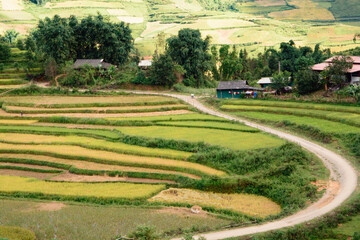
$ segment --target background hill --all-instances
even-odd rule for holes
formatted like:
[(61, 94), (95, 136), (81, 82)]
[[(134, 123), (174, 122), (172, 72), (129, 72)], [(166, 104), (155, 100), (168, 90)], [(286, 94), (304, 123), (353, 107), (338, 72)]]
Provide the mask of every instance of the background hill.
[[(157, 45), (161, 48), (163, 40), (169, 36), (175, 34), (182, 28), (191, 28), (200, 29), (203, 35), (211, 35), (213, 44), (233, 44), (240, 47), (245, 47), (253, 54), (265, 47), (276, 47), (280, 42), (294, 40), (297, 45), (308, 45), (312, 46), (320, 42), (323, 47), (330, 48), (334, 51), (350, 49), (356, 46), (352, 40), (355, 32), (360, 32), (360, 7), (359, 0), (223, 0), (74, 0), (64, 0), (48, 1), (42, 4), (36, 4), (37, 0), (26, 1), (16, 0), (0, 0), (1, 4), (0, 19), (0, 32), (13, 28), (25, 35), (40, 19), (58, 14), (63, 17), (67, 17), (73, 14), (80, 17), (99, 12), (113, 21), (124, 21), (131, 24), (136, 45), (142, 55), (152, 55)], [(159, 38), (159, 33), (165, 33)]]

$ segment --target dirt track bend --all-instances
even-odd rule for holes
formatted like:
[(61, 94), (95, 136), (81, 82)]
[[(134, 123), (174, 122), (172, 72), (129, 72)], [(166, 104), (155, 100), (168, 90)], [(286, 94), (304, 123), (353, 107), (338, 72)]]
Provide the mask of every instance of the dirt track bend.
[[(307, 150), (313, 153), (319, 157), (330, 171), (330, 180), (339, 182), (340, 186), (340, 189), (335, 189), (329, 188), (322, 198), (305, 209), (295, 214), (282, 219), (260, 225), (233, 229), (207, 233), (195, 236), (195, 240), (200, 236), (204, 237), (208, 240), (215, 240), (241, 236), (289, 227), (314, 219), (330, 212), (340, 205), (353, 193), (357, 186), (357, 179), (358, 177), (356, 171), (347, 160), (338, 154), (312, 142), (296, 136), (258, 124), (237, 118), (211, 109), (205, 106), (195, 99), (188, 96), (173, 94), (160, 94), (180, 99), (186, 102), (205, 113), (231, 120), (237, 121), (258, 129), (275, 135), (279, 137), (298, 144)], [(149, 95), (149, 92), (144, 93)], [(172, 239), (174, 240), (181, 240), (180, 239)]]

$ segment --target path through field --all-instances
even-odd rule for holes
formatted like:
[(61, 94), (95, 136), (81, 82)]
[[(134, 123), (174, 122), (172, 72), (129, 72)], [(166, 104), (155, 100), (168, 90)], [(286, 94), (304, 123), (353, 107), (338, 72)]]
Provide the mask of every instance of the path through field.
[[(241, 228), (237, 228), (215, 232), (200, 234), (208, 240), (216, 240), (248, 235), (251, 234), (265, 232), (288, 227), (312, 220), (325, 214), (330, 212), (340, 205), (353, 193), (357, 186), (357, 181), (358, 177), (355, 170), (346, 159), (336, 153), (308, 140), (274, 129), (225, 114), (209, 108), (205, 106), (196, 99), (188, 96), (173, 94), (160, 94), (163, 95), (181, 99), (205, 113), (231, 120), (241, 122), (247, 125), (275, 135), (279, 137), (295, 143), (318, 156), (324, 163), (331, 173), (330, 177), (331, 181), (335, 181), (339, 183), (341, 187), (330, 187), (326, 192), (322, 198), (305, 209), (295, 214), (279, 220), (261, 225)], [(200, 238), (197, 235), (195, 239)], [(174, 240), (181, 240), (180, 239), (172, 239)]]
[(2, 6), (2, 10), (11, 11), (22, 10), (23, 8), (23, 6), (21, 4), (21, 0), (0, 0), (2, 4), (1, 4)]

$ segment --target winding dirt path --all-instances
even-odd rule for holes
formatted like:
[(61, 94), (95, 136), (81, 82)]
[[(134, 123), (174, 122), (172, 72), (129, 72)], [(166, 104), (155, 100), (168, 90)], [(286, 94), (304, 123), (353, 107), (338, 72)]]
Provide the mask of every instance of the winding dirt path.
[[(325, 165), (330, 171), (330, 180), (338, 182), (340, 186), (328, 188), (322, 198), (305, 209), (292, 215), (282, 219), (256, 226), (237, 228), (202, 234), (194, 237), (197, 239), (201, 236), (205, 237), (208, 240), (216, 240), (242, 236), (274, 230), (289, 227), (312, 220), (332, 211), (343, 203), (355, 190), (357, 186), (358, 175), (356, 171), (346, 159), (338, 154), (323, 147), (317, 144), (297, 136), (296, 136), (258, 124), (228, 115), (209, 108), (205, 106), (196, 99), (188, 96), (173, 94), (166, 94), (152, 93), (177, 98), (186, 102), (203, 112), (208, 114), (243, 123), (248, 126), (256, 128), (262, 131), (266, 132), (295, 143), (301, 146), (305, 149), (313, 153), (322, 160)], [(148, 92), (133, 92), (135, 93), (152, 94)], [(172, 240), (181, 240), (179, 238)]]

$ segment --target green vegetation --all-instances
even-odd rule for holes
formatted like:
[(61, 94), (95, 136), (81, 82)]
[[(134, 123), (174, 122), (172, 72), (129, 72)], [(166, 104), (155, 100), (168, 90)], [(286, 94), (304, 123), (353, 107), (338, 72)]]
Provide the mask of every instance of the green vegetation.
[(1, 239), (20, 240), (36, 240), (36, 236), (35, 236), (34, 232), (31, 231), (23, 228), (11, 226), (0, 226), (0, 237)]

